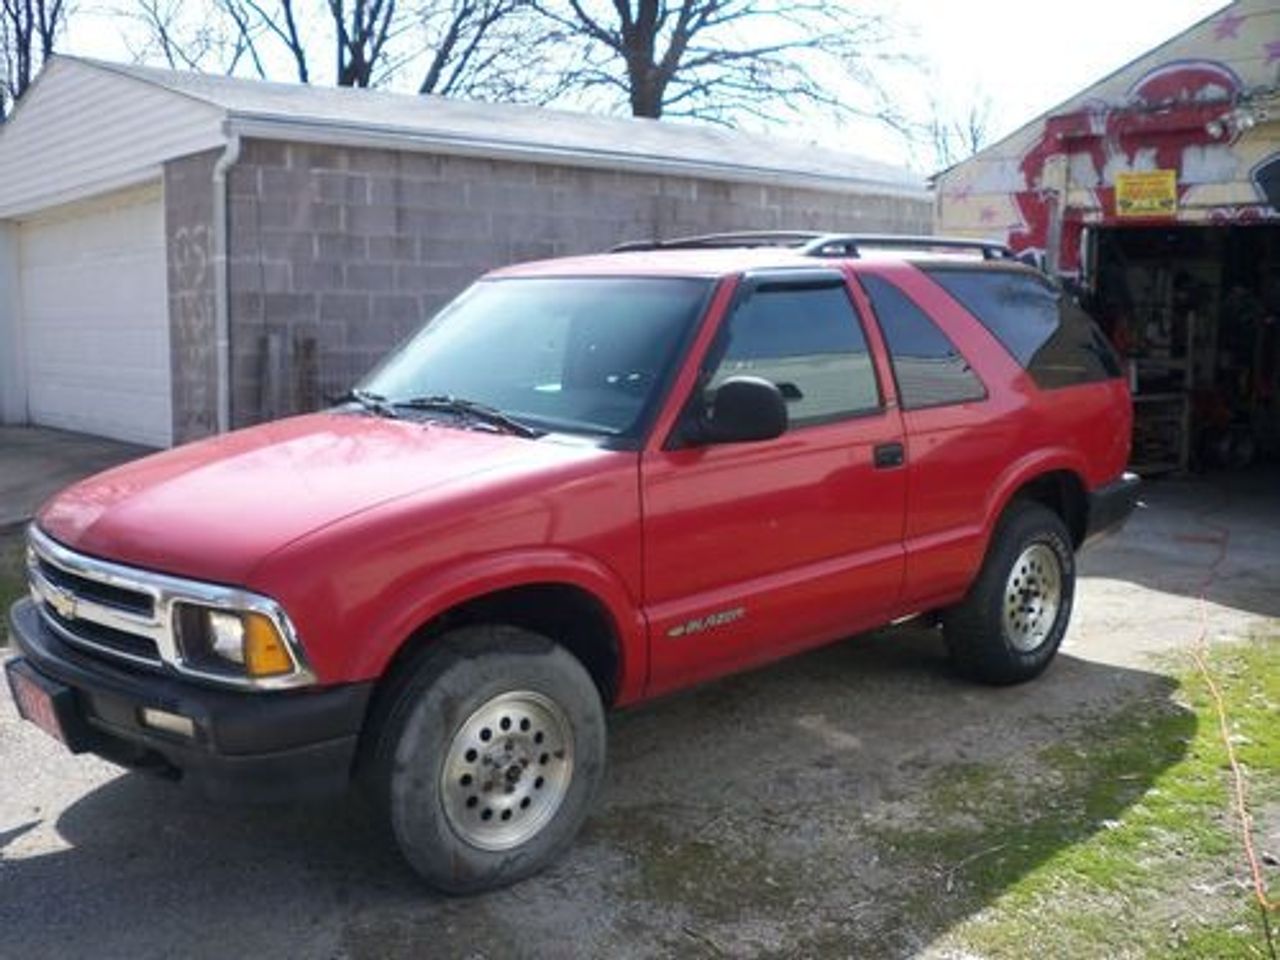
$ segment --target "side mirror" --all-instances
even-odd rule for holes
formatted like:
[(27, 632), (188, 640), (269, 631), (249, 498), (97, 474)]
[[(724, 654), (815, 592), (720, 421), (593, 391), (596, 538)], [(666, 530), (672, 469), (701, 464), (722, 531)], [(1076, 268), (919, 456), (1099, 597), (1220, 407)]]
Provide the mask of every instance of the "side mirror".
[(696, 434), (696, 441), (704, 443), (729, 443), (762, 441), (778, 437), (786, 431), (788, 424), (788, 414), (784, 398), (778, 386), (763, 378), (742, 376), (727, 379), (716, 389), (709, 402)]

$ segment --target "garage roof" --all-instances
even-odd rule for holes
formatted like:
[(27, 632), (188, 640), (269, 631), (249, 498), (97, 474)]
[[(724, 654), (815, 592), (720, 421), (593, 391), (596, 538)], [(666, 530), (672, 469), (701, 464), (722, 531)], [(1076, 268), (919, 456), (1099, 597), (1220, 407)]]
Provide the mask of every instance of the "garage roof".
[(220, 145), (233, 133), (251, 137), (385, 147), (696, 176), (922, 199), (928, 196), (923, 177), (905, 169), (813, 145), (714, 127), (643, 119), (597, 116), (524, 105), (470, 102), (439, 97), (279, 83), (182, 72), (62, 56), (53, 58), (0, 133), (0, 169), (25, 169), (28, 173), (0, 186), (0, 217), (16, 216), (54, 201), (74, 198), (142, 178), (144, 166), (153, 177), (164, 160)]

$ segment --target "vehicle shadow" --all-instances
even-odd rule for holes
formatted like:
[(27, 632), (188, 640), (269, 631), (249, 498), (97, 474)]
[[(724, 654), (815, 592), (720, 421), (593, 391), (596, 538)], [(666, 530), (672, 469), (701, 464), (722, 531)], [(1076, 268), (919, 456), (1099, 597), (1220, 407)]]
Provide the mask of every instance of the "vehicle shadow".
[[(0, 857), (0, 935), (8, 956), (219, 956), (417, 957), (912, 956), (1066, 846), (1083, 841), (1142, 797), (1156, 776), (1180, 758), (1195, 730), (1195, 716), (1174, 703), (1174, 682), (1160, 674), (1099, 664), (1063, 654), (1038, 683), (996, 690), (971, 686), (948, 674), (936, 630), (898, 628), (870, 634), (612, 717), (610, 769), (599, 807), (573, 850), (546, 874), (507, 890), (464, 900), (435, 896), (417, 882), (357, 801), (264, 807), (220, 806), (140, 775), (117, 775), (83, 793), (34, 832), (28, 823), (0, 823), (0, 835), (16, 841)], [(1167, 720), (1117, 789), (1098, 790), (1090, 778), (1115, 774), (1077, 770), (1078, 784), (1046, 778), (1046, 757), (1135, 705)], [(1005, 836), (1033, 823), (1038, 843), (1013, 855), (982, 856), (990, 830)], [(1087, 816), (1069, 804), (1036, 805), (1045, 789), (1088, 795)], [(32, 850), (31, 839), (43, 829), (47, 842)]]
[(1123, 581), (1164, 593), (1196, 597), (1202, 592), (1211, 603), (1248, 613), (1280, 618), (1280, 467), (1267, 465), (1245, 470), (1178, 478), (1159, 478), (1144, 484), (1142, 505), (1120, 534), (1107, 539), (1081, 556), (1080, 571), (1083, 576)]

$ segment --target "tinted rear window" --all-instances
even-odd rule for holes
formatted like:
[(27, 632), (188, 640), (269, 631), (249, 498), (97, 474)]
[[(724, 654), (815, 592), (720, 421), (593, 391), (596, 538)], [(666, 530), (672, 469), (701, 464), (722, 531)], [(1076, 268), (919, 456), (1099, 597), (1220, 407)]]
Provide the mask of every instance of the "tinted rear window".
[(1100, 330), (1075, 299), (1041, 276), (1019, 271), (930, 268), (928, 274), (976, 317), (1028, 372), (1040, 387), (1054, 388), (1120, 377), (1121, 365)]

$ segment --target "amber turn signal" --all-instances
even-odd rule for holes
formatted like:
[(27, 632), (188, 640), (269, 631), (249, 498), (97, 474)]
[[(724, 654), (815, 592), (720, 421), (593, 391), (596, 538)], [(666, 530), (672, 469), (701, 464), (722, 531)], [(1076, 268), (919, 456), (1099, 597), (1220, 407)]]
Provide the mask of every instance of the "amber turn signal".
[(259, 678), (291, 673), (294, 669), (294, 664), (283, 640), (272, 621), (263, 614), (250, 612), (241, 614), (244, 626), (243, 646), (245, 669), (250, 677)]

